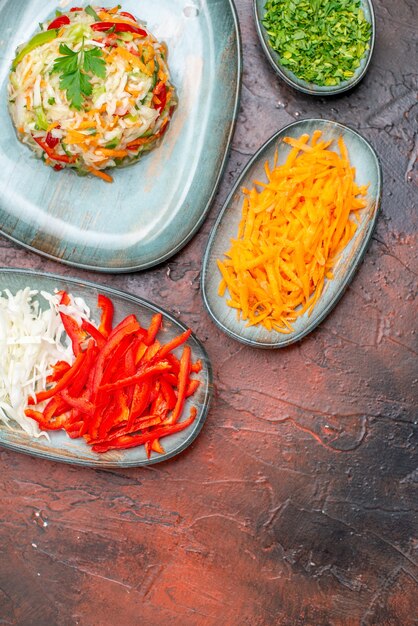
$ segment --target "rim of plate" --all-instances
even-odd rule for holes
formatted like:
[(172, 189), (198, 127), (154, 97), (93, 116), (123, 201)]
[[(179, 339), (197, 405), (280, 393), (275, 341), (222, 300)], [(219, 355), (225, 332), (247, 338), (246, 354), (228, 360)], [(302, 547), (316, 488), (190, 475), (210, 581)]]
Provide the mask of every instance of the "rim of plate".
[[(154, 457), (140, 461), (97, 461), (93, 459), (67, 458), (58, 458), (47, 452), (30, 449), (31, 438), (28, 438), (28, 447), (23, 449), (9, 442), (0, 441), (0, 446), (21, 453), (55, 462), (62, 462), (67, 464), (88, 467), (96, 469), (120, 469), (138, 467), (143, 467), (166, 461), (180, 454), (192, 444), (200, 433), (207, 418), (213, 395), (213, 368), (206, 349), (193, 332), (190, 337), (198, 346), (204, 356), (207, 369), (207, 388), (202, 405), (201, 415), (187, 439), (177, 448), (158, 457)], [(0, 267), (0, 273), (25, 275), (37, 277), (42, 277), (85, 287), (90, 287), (100, 291), (107, 292), (131, 302), (136, 305), (140, 305), (158, 313), (162, 313), (165, 318), (184, 330), (188, 328), (185, 324), (163, 308), (142, 298), (114, 288), (87, 280), (70, 277), (54, 273), (30, 270), (20, 268)], [(102, 455), (99, 459), (105, 459)]]
[(259, 16), (257, 8), (257, 0), (253, 0), (253, 13), (258, 37), (264, 52), (273, 70), (291, 87), (305, 94), (316, 96), (334, 96), (352, 89), (363, 79), (368, 70), (372, 57), (374, 49), (376, 36), (376, 23), (374, 7), (372, 0), (360, 0), (361, 4), (368, 5), (370, 12), (370, 22), (372, 30), (369, 42), (369, 49), (366, 54), (366, 61), (364, 67), (349, 80), (343, 82), (336, 86), (319, 86), (300, 79), (290, 71), (294, 79), (290, 76), (282, 69), (282, 65), (274, 59), (270, 46), (266, 42), (264, 36), (265, 29), (261, 22), (261, 16)]
[(22, 247), (41, 256), (68, 266), (101, 273), (119, 274), (124, 273), (132, 273), (145, 270), (159, 265), (177, 254), (196, 234), (200, 229), (206, 218), (212, 205), (225, 171), (237, 122), (239, 110), (241, 94), (243, 68), (242, 53), (242, 39), (239, 19), (234, 0), (226, 0), (230, 6), (234, 24), (237, 42), (237, 81), (232, 118), (227, 135), (227, 141), (226, 146), (218, 173), (211, 193), (207, 201), (200, 217), (193, 228), (174, 248), (167, 252), (157, 259), (133, 266), (123, 267), (109, 267), (76, 262), (62, 258), (41, 250), (22, 241), (12, 235), (6, 233), (0, 228), (0, 234)]
[[(381, 203), (383, 178), (381, 162), (377, 153), (371, 144), (360, 133), (348, 126), (331, 120), (312, 118), (306, 118), (289, 124), (280, 129), (264, 142), (244, 168), (224, 203), (210, 233), (203, 257), (201, 277), (201, 293), (205, 308), (211, 319), (221, 331), (230, 337), (243, 344), (256, 348), (271, 350), (283, 348), (299, 341), (315, 329), (329, 314), (339, 301), (353, 278), (365, 255), (375, 226)], [(250, 339), (236, 333), (228, 328), (218, 320), (211, 309), (206, 290), (206, 274), (213, 242), (219, 225), (234, 196), (239, 189), (247, 172), (259, 158), (264, 149), (289, 129), (307, 122), (312, 122), (322, 125), (329, 125), (340, 128), (357, 136), (371, 152), (377, 165), (378, 184), (373, 217), (370, 222), (363, 240), (355, 256), (355, 260), (349, 267), (338, 291), (330, 301), (320, 316), (310, 325), (298, 332), (287, 335), (280, 342), (270, 343)]]

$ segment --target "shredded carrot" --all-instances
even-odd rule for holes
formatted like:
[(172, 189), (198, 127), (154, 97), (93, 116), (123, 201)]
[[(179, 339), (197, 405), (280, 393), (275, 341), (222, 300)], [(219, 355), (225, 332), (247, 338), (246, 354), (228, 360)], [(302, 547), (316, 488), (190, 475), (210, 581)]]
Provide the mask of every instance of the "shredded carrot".
[(350, 163), (347, 149), (342, 136), (338, 141), (338, 152), (331, 149), (332, 142), (321, 140), (322, 132), (314, 131), (311, 142), (309, 135), (303, 135), (299, 139), (285, 138), (284, 142), (292, 147), (284, 164), (278, 166), (276, 152), (272, 169), (266, 162), (265, 171), (268, 182), (255, 181), (252, 190), (245, 189), (241, 220), (236, 239), (231, 239), (231, 246), (224, 259), (216, 261), (222, 277), (218, 292), (221, 297), (228, 296), (227, 302), (249, 326), (259, 325), (287, 334), (293, 331), (292, 322), (306, 312), (311, 313), (325, 287), (325, 281), (333, 279), (333, 269), (339, 255), (354, 235), (357, 225), (353, 216), (366, 205), (367, 186), (358, 186), (355, 182), (355, 170)]
[(97, 170), (91, 167), (92, 168), (89, 168), (90, 173), (95, 176), (100, 178), (105, 181), (111, 183), (113, 182), (113, 178), (111, 176), (100, 170)]
[(119, 158), (123, 158), (129, 154), (126, 150), (120, 150), (101, 148), (96, 150), (96, 154), (105, 156)]
[(137, 67), (144, 73), (151, 76), (153, 72), (148, 69), (146, 65), (142, 62), (140, 58), (130, 52), (125, 48), (121, 47), (113, 48), (113, 50), (107, 57), (105, 61), (109, 63), (115, 56), (119, 56), (123, 58), (130, 63), (133, 67)]
[(98, 14), (99, 18), (103, 21), (110, 21), (113, 23), (119, 23), (133, 25), (132, 21), (125, 17), (121, 18), (115, 17), (115, 15), (112, 8), (109, 10), (103, 10), (98, 12)]
[(90, 136), (73, 129), (70, 129), (67, 134), (66, 137), (66, 143), (71, 144), (83, 142), (90, 138)]

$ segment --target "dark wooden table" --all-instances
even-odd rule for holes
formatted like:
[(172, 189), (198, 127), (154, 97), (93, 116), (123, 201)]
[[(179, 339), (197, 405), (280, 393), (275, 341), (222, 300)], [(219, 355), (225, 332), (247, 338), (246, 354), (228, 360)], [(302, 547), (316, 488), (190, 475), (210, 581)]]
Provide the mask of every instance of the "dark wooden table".
[[(202, 339), (212, 360), (215, 377), (214, 401), (204, 429), (193, 447), (176, 459), (150, 468), (125, 471), (93, 471), (35, 459), (5, 450), (0, 450), (0, 624), (27, 626), (251, 626), (344, 625), (408, 626), (416, 622), (417, 540), (416, 493), (417, 347), (415, 294), (417, 285), (417, 171), (414, 167), (418, 151), (416, 38), (418, 14), (418, 0), (375, 0), (378, 33), (376, 49), (368, 75), (354, 92), (334, 99), (316, 99), (298, 94), (279, 81), (268, 66), (256, 38), (250, 0), (239, 0), (238, 7), (242, 30), (244, 63), (242, 103), (229, 163), (217, 199), (204, 226), (187, 248), (163, 266), (140, 274), (112, 276), (73, 270), (42, 258), (0, 238), (0, 265), (32, 268), (92, 279), (145, 297), (179, 315)], [(375, 235), (360, 271), (337, 308), (321, 326), (298, 345), (276, 352), (254, 351), (222, 336), (204, 312), (199, 291), (200, 264), (209, 231), (230, 187), (249, 158), (273, 132), (296, 119), (315, 116), (337, 120), (359, 130), (379, 152), (384, 172), (384, 197)]]

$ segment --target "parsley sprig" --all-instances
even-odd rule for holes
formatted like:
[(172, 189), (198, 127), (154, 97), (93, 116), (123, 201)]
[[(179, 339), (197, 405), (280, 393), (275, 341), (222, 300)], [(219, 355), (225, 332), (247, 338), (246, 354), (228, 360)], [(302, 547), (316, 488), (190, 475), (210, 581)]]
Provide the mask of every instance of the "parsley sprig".
[(91, 79), (93, 75), (104, 79), (106, 76), (106, 66), (101, 49), (94, 47), (90, 49), (85, 49), (84, 38), (81, 47), (79, 51), (72, 50), (65, 44), (60, 44), (59, 51), (62, 56), (55, 60), (52, 72), (56, 72), (60, 74), (60, 88), (66, 91), (67, 97), (72, 107), (80, 111), (84, 98), (91, 96), (93, 88), (92, 89)]

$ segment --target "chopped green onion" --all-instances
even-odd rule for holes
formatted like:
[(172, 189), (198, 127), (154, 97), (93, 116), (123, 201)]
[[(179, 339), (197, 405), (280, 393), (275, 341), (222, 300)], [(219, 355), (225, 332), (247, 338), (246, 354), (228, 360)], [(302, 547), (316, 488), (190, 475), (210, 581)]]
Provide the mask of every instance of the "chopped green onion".
[(366, 20), (360, 0), (268, 0), (265, 5), (265, 12), (263, 23), (269, 37), (271, 47), (278, 53), (282, 65), (293, 72), (298, 78), (320, 86), (333, 86), (352, 77), (359, 66), (362, 58), (369, 47), (371, 32), (371, 24)]

